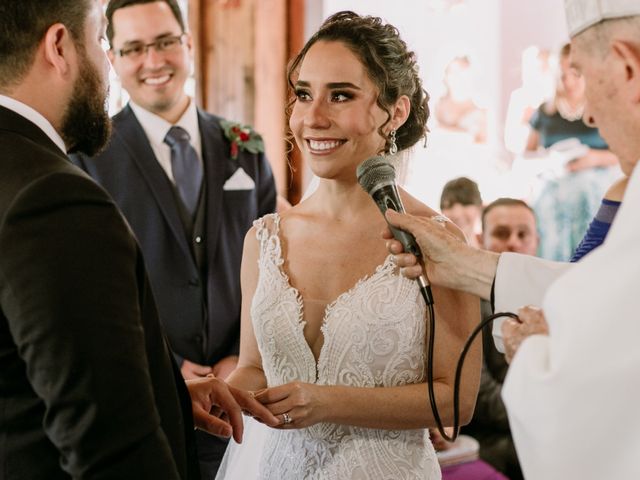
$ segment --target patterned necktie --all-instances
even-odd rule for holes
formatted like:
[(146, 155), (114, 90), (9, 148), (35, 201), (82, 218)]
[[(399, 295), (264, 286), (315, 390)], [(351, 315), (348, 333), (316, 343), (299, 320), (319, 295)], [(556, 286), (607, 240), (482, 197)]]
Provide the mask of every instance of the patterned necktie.
[(165, 137), (164, 141), (171, 149), (171, 162), (173, 175), (175, 184), (181, 199), (189, 214), (193, 217), (196, 209), (200, 193), (203, 175), (202, 167), (195, 150), (190, 143), (190, 137), (187, 131), (180, 127), (174, 126), (169, 131)]

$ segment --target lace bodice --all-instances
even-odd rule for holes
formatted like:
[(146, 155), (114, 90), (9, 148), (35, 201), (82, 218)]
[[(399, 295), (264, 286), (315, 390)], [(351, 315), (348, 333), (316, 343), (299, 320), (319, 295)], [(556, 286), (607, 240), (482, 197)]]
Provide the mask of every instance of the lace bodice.
[[(391, 256), (369, 276), (365, 277), (326, 308), (321, 329), (324, 341), (317, 363), (303, 333), (305, 323), (302, 299), (297, 290), (292, 287), (282, 267), (284, 262), (279, 235), (279, 215), (273, 214), (254, 222), (260, 246), (258, 283), (251, 307), (251, 317), (268, 385), (273, 386), (295, 381), (329, 385), (346, 385), (362, 387), (384, 387), (423, 382), (425, 377), (425, 308), (416, 283), (397, 274), (395, 264)], [(308, 428), (291, 430), (270, 430), (270, 437), (265, 443), (260, 466), (261, 478), (282, 480), (317, 479), (433, 479), (441, 478), (436, 457), (425, 429), (396, 431), (371, 429), (332, 424), (317, 424)]]

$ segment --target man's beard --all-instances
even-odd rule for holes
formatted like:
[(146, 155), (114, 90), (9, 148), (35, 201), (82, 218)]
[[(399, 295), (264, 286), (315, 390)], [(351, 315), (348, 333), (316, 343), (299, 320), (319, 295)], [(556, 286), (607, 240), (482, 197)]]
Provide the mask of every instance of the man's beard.
[(79, 152), (91, 156), (96, 155), (106, 144), (111, 134), (111, 123), (106, 106), (107, 93), (104, 88), (102, 79), (97, 69), (93, 64), (82, 47), (79, 48), (81, 54), (79, 75), (75, 83), (73, 95), (68, 105), (62, 121), (61, 135), (71, 153)]

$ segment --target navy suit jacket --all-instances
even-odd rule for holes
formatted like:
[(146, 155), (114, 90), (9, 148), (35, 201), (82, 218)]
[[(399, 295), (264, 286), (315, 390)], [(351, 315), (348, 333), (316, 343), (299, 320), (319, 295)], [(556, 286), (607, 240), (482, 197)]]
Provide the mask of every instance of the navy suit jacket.
[[(203, 230), (192, 236), (186, 233), (177, 205), (173, 186), (155, 157), (144, 130), (128, 105), (113, 118), (113, 135), (105, 151), (92, 158), (77, 156), (72, 160), (86, 171), (111, 194), (129, 222), (141, 245), (159, 312), (178, 362), (184, 358), (201, 364), (212, 365), (223, 357), (238, 353), (241, 298), (240, 285), (240, 268), (244, 237), (255, 219), (274, 211), (276, 202), (275, 184), (269, 163), (263, 154), (254, 154), (241, 150), (237, 159), (230, 159), (230, 145), (220, 125), (220, 118), (199, 110), (198, 119), (202, 142), (206, 194)], [(223, 186), (240, 166), (256, 182), (253, 190), (224, 190)], [(199, 265), (192, 251), (202, 247), (206, 249), (203, 262)], [(196, 243), (198, 235), (202, 240)]]

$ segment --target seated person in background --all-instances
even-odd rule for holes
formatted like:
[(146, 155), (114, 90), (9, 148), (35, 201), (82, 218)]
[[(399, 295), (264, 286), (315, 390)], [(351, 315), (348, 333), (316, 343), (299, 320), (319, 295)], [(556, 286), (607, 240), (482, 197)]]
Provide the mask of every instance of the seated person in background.
[[(501, 397), (502, 386), (508, 367), (503, 354), (496, 350), (492, 335), (492, 322), (483, 328), (483, 366), (480, 389), (473, 418), (470, 424), (463, 429), (464, 433), (472, 436), (480, 442), (480, 457), (508, 476), (512, 480), (517, 480), (523, 478), (512, 438), (506, 410)], [(511, 198), (500, 198), (489, 204), (484, 210), (482, 216), (483, 233), (478, 237), (482, 248), (496, 253), (513, 252), (535, 256), (539, 244), (534, 212), (525, 202)], [(492, 313), (489, 302), (482, 300), (481, 305), (481, 315), (483, 319)]]
[(441, 212), (460, 228), (464, 233), (469, 244), (475, 247), (479, 247), (478, 235), (480, 231), (480, 220), (482, 212), (482, 198), (477, 183), (470, 179), (465, 177), (459, 177), (446, 183), (441, 194), (440, 205)]
[(607, 188), (621, 172), (616, 168), (618, 161), (596, 128), (585, 124), (582, 117), (585, 103), (585, 81), (570, 65), (570, 47), (567, 43), (562, 49), (559, 58), (559, 76), (554, 98), (539, 107), (532, 117), (530, 123), (532, 128), (526, 147), (526, 151), (535, 151), (542, 147), (546, 149), (569, 139), (577, 139), (583, 146), (583, 152), (567, 163), (565, 174), (546, 183), (533, 206), (538, 217), (541, 240), (539, 254), (544, 258), (561, 261), (568, 261), (597, 211), (602, 197)]

